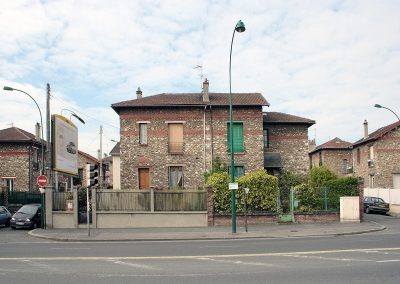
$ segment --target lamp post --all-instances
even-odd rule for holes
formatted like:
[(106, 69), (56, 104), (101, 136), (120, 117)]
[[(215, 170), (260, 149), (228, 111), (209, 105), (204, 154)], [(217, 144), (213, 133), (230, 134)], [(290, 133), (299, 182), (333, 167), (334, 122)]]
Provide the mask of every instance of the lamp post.
[[(231, 68), (232, 50), (233, 42), (236, 31), (240, 33), (245, 31), (245, 25), (240, 19), (235, 26), (233, 33), (230, 50), (229, 69), (229, 110), (230, 122), (229, 126), (230, 142), (230, 174), (231, 178), (230, 180), (232, 184), (234, 181), (234, 149), (233, 129), (232, 106), (232, 102), (231, 79)], [(236, 233), (236, 198), (235, 189), (232, 189), (231, 192), (232, 219), (232, 233)]]
[(68, 109), (63, 109), (61, 110), (61, 114), (62, 116), (62, 112), (65, 110), (65, 111), (69, 111), (71, 114), (70, 119), (71, 121), (71, 116), (73, 116), (78, 119), (81, 123), (85, 124), (85, 121), (74, 112)]
[(39, 111), (41, 122), (41, 146), (42, 166), (40, 172), (41, 175), (44, 174), (44, 147), (43, 138), (44, 140), (43, 133), (43, 127), (42, 114), (39, 106), (34, 98), (26, 92), (25, 91), (14, 88), (8, 86), (4, 86), (4, 88), (3, 89), (7, 91), (16, 91), (24, 93), (32, 99), (36, 105)]
[(400, 119), (398, 115), (392, 110), (379, 104), (375, 104), (374, 107), (378, 108), (382, 108), (386, 109), (390, 111), (396, 116), (399, 121), (400, 121)]

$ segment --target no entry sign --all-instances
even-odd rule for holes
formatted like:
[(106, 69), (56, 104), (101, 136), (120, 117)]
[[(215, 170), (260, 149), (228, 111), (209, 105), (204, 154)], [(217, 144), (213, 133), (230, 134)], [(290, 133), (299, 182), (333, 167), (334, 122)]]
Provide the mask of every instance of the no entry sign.
[(37, 180), (37, 185), (40, 185), (38, 186), (43, 187), (47, 185), (48, 181), (48, 180), (47, 176), (43, 175), (39, 175), (41, 176), (38, 176), (36, 182)]

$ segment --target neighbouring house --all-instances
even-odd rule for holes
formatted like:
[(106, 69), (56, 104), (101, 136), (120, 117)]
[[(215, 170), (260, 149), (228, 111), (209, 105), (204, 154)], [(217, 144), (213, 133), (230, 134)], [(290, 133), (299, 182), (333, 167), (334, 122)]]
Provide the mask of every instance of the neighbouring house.
[(342, 140), (337, 137), (318, 146), (314, 149), (309, 152), (310, 163), (311, 167), (315, 167), (324, 166), (331, 170), (339, 176), (345, 176), (350, 173), (352, 173), (352, 143)]
[(144, 97), (138, 88), (136, 99), (113, 104), (112, 107), (120, 117), (120, 148), (121, 170), (121, 189), (137, 188), (142, 189), (152, 187), (159, 189), (196, 189), (204, 184), (204, 173), (211, 171), (213, 161), (218, 157), (223, 162), (230, 165), (230, 150), (235, 152), (234, 174), (238, 176), (264, 167), (263, 147), (263, 106), (270, 106), (261, 93), (232, 93), (234, 142), (231, 148), (229, 136), (229, 93), (209, 93), (209, 82), (205, 80), (202, 93), (162, 94)]
[(109, 154), (112, 158), (111, 163), (110, 162), (111, 167), (110, 171), (111, 171), (110, 175), (112, 176), (112, 185), (113, 189), (121, 189), (120, 182), (120, 142), (117, 142), (116, 144)]
[[(22, 129), (15, 127), (0, 130), (0, 173), (2, 185), (8, 189), (14, 191), (37, 191), (39, 187), (36, 182), (36, 178), (40, 175), (41, 161), (41, 142), (44, 143), (44, 151), (46, 159), (46, 140), (39, 140), (39, 125), (36, 128), (37, 135), (36, 136)], [(74, 176), (58, 172), (54, 172), (54, 187), (56, 191), (70, 191), (73, 186), (86, 186), (87, 164), (99, 164), (99, 160), (84, 152), (78, 150), (78, 176)], [(45, 163), (45, 168), (49, 167)]]
[(102, 160), (102, 166), (103, 176), (102, 174), (103, 180), (103, 188), (112, 188), (113, 183), (112, 166), (112, 156), (105, 156)]
[(290, 172), (298, 174), (304, 174), (308, 173), (309, 167), (308, 153), (309, 147), (308, 132), (308, 128), (313, 125), (316, 121), (301, 117), (278, 112), (267, 112), (263, 114), (263, 129), (264, 163), (264, 168), (271, 174), (277, 175), (282, 170), (290, 171)]
[(42, 163), (42, 144), (44, 147), (44, 154), (46, 150), (46, 142), (40, 138), (40, 127), (37, 123), (36, 128), (36, 136), (22, 129), (15, 127), (8, 128), (0, 130), (0, 174), (2, 186), (12, 191), (37, 191), (38, 187), (36, 183), (36, 178), (40, 175), (40, 171)]
[(369, 134), (367, 121), (364, 121), (364, 137), (354, 143), (352, 152), (353, 156), (353, 169), (355, 175), (364, 178), (366, 186), (370, 188), (400, 188), (400, 121), (385, 126)]

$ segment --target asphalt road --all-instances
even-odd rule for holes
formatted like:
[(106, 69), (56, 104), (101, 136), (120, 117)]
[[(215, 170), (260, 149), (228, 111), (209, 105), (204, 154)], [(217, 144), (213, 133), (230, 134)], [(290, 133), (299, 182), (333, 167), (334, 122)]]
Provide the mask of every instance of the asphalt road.
[(0, 229), (0, 283), (219, 283), (396, 283), (400, 282), (400, 219), (379, 215), (368, 215), (367, 218), (385, 225), (388, 229), (381, 232), (359, 235), (328, 237), (272, 239), (225, 240), (195, 241), (141, 242), (83, 243), (64, 243), (34, 239), (28, 235), (26, 231), (12, 231), (8, 229)]

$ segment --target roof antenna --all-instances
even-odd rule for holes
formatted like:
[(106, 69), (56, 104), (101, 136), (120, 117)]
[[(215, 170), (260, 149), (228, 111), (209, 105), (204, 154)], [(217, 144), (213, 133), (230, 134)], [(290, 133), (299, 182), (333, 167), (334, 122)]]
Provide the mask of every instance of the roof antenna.
[(200, 74), (199, 77), (200, 77), (201, 89), (203, 85), (203, 76), (204, 78), (203, 70), (203, 66), (201, 65), (197, 65), (192, 69), (198, 69)]

